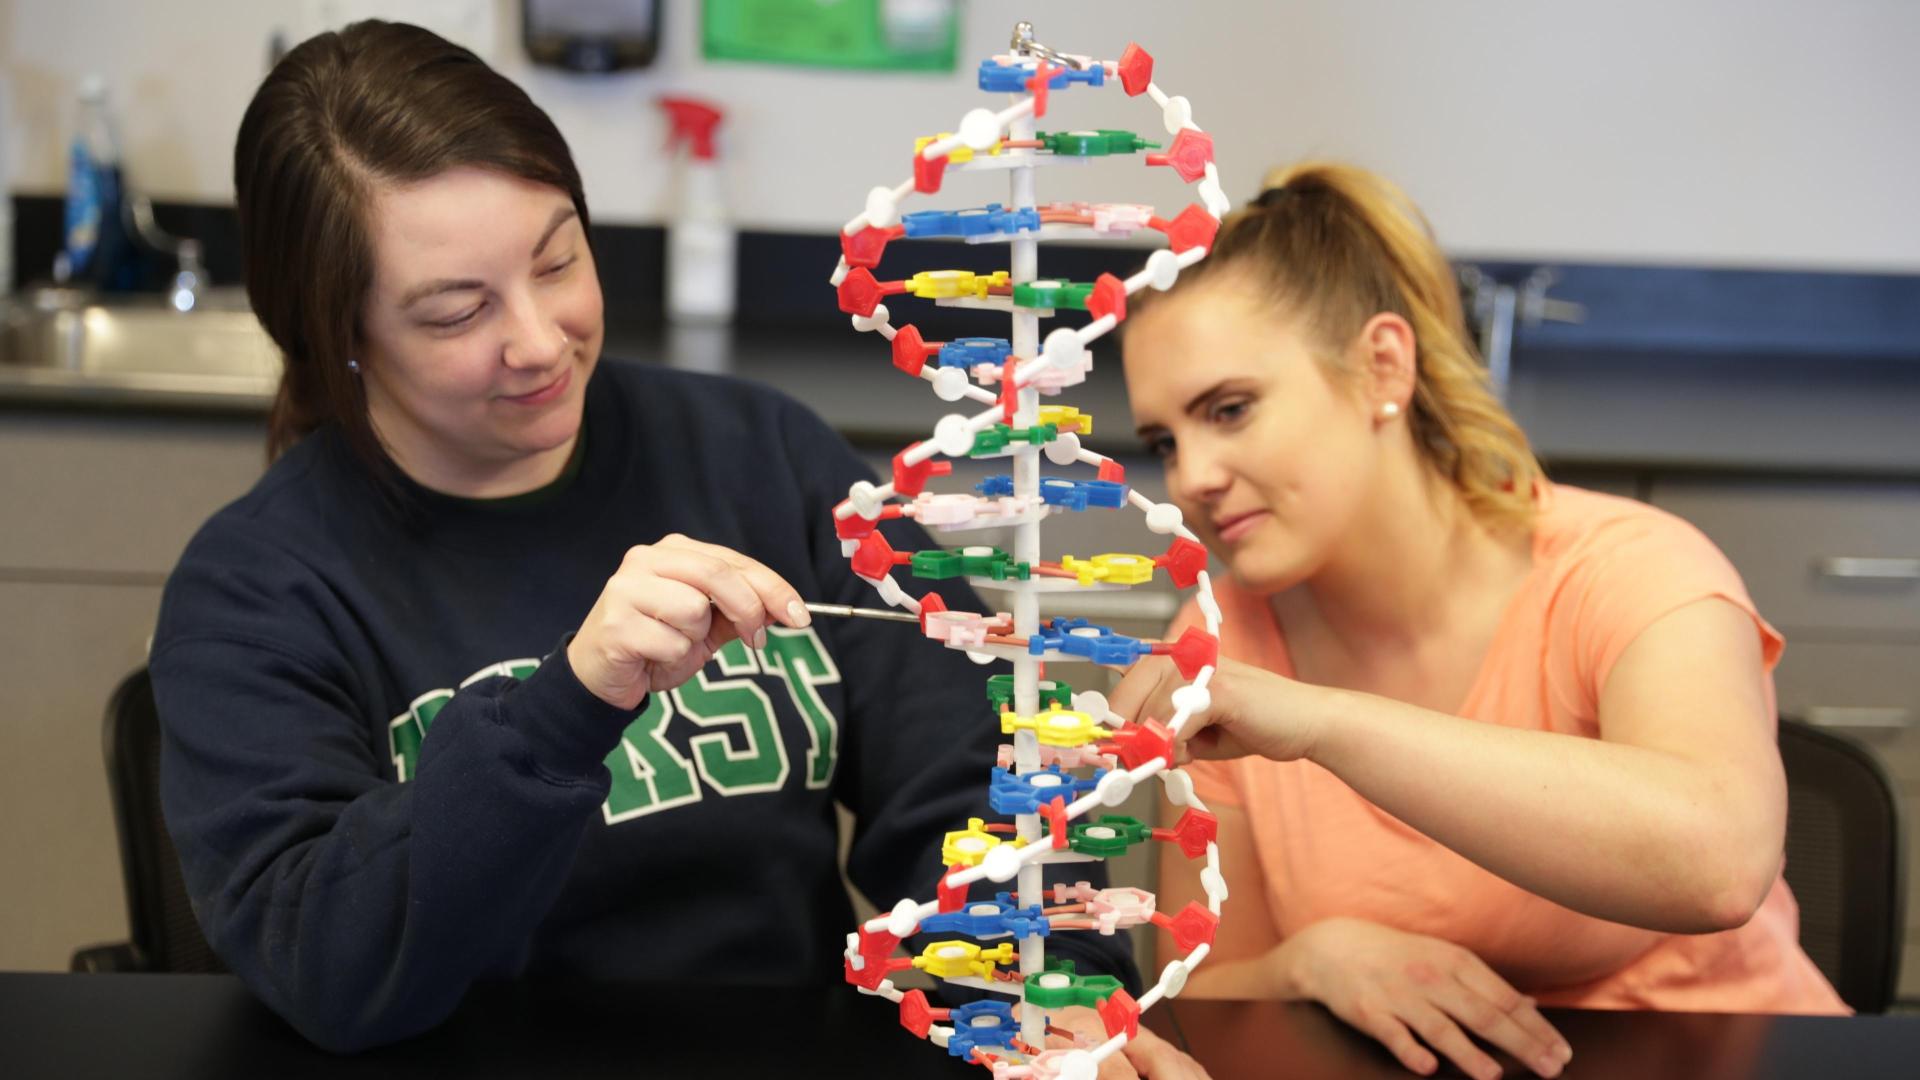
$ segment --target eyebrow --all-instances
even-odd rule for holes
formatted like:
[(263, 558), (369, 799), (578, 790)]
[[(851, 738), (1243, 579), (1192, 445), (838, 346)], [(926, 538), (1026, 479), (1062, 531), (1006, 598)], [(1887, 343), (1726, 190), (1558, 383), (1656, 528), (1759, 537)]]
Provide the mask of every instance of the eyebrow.
[[(1229, 378), (1215, 384), (1193, 397), (1181, 410), (1182, 415), (1190, 415), (1200, 409), (1211, 400), (1231, 390), (1235, 379)], [(1165, 431), (1164, 426), (1159, 424), (1146, 424), (1136, 428), (1136, 435), (1142, 439)]]
[(538, 258), (547, 245), (562, 225), (569, 220), (577, 217), (577, 209), (570, 204), (557, 209), (532, 251), (531, 257)]
[[(425, 299), (445, 293), (485, 288), (485, 283), (476, 279), (437, 279), (414, 287), (402, 296), (399, 306), (404, 310)], [(538, 258), (562, 225), (577, 216), (577, 210), (569, 205), (557, 209), (532, 251), (531, 258)]]

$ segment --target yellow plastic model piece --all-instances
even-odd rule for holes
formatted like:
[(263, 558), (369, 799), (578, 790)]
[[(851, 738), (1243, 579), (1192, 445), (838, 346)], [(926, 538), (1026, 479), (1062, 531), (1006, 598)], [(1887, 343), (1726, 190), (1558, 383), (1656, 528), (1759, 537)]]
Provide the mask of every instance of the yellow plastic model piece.
[(969, 818), (967, 829), (946, 833), (941, 850), (943, 862), (949, 867), (961, 863), (969, 867), (979, 865), (989, 851), (1005, 842), (999, 837), (985, 831), (983, 818)]
[(1061, 405), (1041, 405), (1038, 412), (1038, 423), (1043, 425), (1050, 424), (1054, 425), (1062, 432), (1070, 431), (1083, 436), (1093, 435), (1093, 418), (1090, 413), (1084, 413), (1076, 407)]
[(1143, 584), (1151, 581), (1155, 565), (1152, 557), (1138, 554), (1101, 554), (1088, 559), (1078, 559), (1071, 555), (1063, 556), (1060, 562), (1061, 568), (1074, 573), (1079, 584), (1083, 586), (1091, 585), (1097, 582), (1126, 585)]
[(920, 956), (912, 960), (912, 966), (937, 977), (954, 978), (971, 976), (990, 981), (998, 965), (1011, 965), (1015, 960), (1015, 945), (1011, 942), (1004, 942), (989, 950), (971, 942), (954, 940), (935, 943), (927, 947)]
[(1107, 733), (1088, 713), (1060, 708), (1056, 706), (1032, 716), (1021, 716), (1012, 712), (1003, 712), (1001, 716), (1003, 734), (1010, 734), (1020, 730), (1033, 730), (1040, 744), (1057, 747), (1078, 747), (1097, 741)]
[[(948, 155), (949, 164), (962, 164), (972, 160), (974, 151), (963, 143), (952, 149)], [(937, 140), (951, 137), (952, 133), (943, 132), (933, 136), (923, 136), (916, 139), (914, 148), (916, 155), (924, 150), (926, 146)], [(997, 156), (1002, 150), (1001, 142), (996, 142), (988, 152), (989, 156)]]
[(983, 299), (988, 296), (990, 287), (1007, 287), (1011, 276), (1008, 271), (1001, 270), (985, 275), (963, 270), (934, 270), (918, 272), (906, 282), (910, 294), (921, 299), (946, 299), (968, 297)]

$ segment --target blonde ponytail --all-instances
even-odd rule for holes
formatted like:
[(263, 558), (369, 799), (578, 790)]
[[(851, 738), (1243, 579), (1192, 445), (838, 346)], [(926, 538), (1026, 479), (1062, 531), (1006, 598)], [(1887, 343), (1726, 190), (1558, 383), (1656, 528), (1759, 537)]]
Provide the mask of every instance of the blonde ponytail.
[(1397, 186), (1370, 171), (1339, 163), (1307, 162), (1269, 172), (1261, 198), (1225, 221), (1208, 258), (1182, 275), (1180, 289), (1190, 288), (1196, 279), (1234, 274), (1266, 291), (1277, 305), (1306, 321), (1329, 363), (1338, 364), (1345, 347), (1374, 315), (1390, 311), (1408, 320), (1417, 341), (1417, 379), (1407, 421), (1422, 459), (1453, 484), (1476, 517), (1491, 528), (1530, 528), (1535, 510), (1534, 492), (1543, 474), (1524, 433), (1492, 391), (1467, 332), (1457, 282), (1423, 215)]

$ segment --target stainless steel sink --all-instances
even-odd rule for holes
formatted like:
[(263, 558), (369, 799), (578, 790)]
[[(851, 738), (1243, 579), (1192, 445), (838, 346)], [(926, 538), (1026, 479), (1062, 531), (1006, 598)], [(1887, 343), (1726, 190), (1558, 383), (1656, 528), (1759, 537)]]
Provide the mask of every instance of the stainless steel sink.
[(0, 323), (0, 387), (32, 397), (44, 395), (183, 398), (206, 404), (256, 405), (271, 396), (281, 370), (280, 355), (237, 289), (210, 290), (193, 310), (181, 313), (156, 296), (106, 299), (74, 291), (48, 290), (14, 299)]

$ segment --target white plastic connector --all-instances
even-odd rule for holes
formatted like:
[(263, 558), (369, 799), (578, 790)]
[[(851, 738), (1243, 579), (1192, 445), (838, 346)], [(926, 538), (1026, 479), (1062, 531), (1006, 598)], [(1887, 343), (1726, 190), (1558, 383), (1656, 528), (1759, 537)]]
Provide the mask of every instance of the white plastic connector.
[(1208, 632), (1217, 636), (1222, 617), (1222, 613), (1212, 589), (1210, 574), (1206, 571), (1200, 571), (1197, 577), (1198, 586), (1197, 601), (1201, 611), (1207, 623)]
[(898, 211), (897, 200), (894, 189), (884, 186), (875, 186), (868, 194), (863, 215), (871, 227), (880, 228), (888, 228), (898, 222)]
[(1171, 804), (1178, 807), (1189, 806), (1195, 796), (1191, 776), (1182, 769), (1174, 768), (1163, 774), (1163, 786), (1166, 797)]
[(944, 401), (953, 402), (966, 398), (971, 387), (967, 374), (963, 368), (955, 367), (943, 367), (933, 371), (931, 380), (936, 396)]
[(1171, 534), (1183, 524), (1183, 514), (1177, 505), (1170, 503), (1158, 503), (1145, 511), (1145, 523), (1150, 530), (1157, 534)]
[(1086, 359), (1087, 347), (1076, 330), (1062, 327), (1052, 331), (1046, 338), (1042, 351), (1046, 366), (1058, 371), (1072, 371), (1081, 367)]
[(1217, 219), (1222, 218), (1231, 211), (1231, 204), (1222, 187), (1217, 167), (1213, 162), (1208, 162), (1205, 167), (1205, 174), (1198, 186), (1197, 190), (1209, 214)]
[(1112, 313), (1091, 321), (1074, 332), (1084, 347), (1108, 333), (1118, 324), (1118, 320)]
[(988, 851), (980, 864), (987, 878), (996, 883), (1003, 883), (1011, 880), (1017, 875), (1021, 865), (1020, 850), (1008, 844), (1003, 844)]
[(895, 937), (904, 939), (912, 935), (919, 926), (919, 903), (910, 898), (903, 898), (896, 904), (887, 920), (887, 932)]
[(1001, 139), (1003, 128), (1000, 117), (992, 109), (976, 108), (963, 116), (956, 132), (960, 142), (976, 152), (988, 151)]
[(1072, 464), (1079, 460), (1080, 450), (1080, 442), (1077, 433), (1067, 432), (1059, 434), (1056, 439), (1044, 445), (1044, 453), (1052, 464), (1063, 466)]
[(1177, 998), (1187, 984), (1190, 969), (1185, 960), (1176, 960), (1166, 966), (1156, 986), (1163, 998), (1170, 999)]
[(1171, 701), (1176, 709), (1191, 714), (1203, 713), (1209, 709), (1211, 704), (1210, 691), (1203, 686), (1191, 684), (1175, 689), (1171, 695)]
[(876, 331), (888, 325), (890, 320), (890, 310), (883, 304), (877, 304), (871, 315), (865, 316), (855, 313), (851, 317), (853, 327), (856, 331), (865, 332)]
[(1120, 770), (1112, 770), (1103, 775), (1096, 785), (1095, 790), (1103, 804), (1110, 807), (1118, 806), (1132, 794), (1134, 787), (1134, 781), (1128, 773)]
[(871, 519), (878, 516), (884, 504), (884, 498), (877, 487), (869, 481), (862, 480), (854, 483), (849, 490), (849, 500), (853, 514), (863, 518)]
[(877, 580), (875, 588), (880, 599), (891, 606), (904, 607), (911, 598), (907, 596), (899, 584), (890, 575)]
[(1074, 711), (1083, 712), (1102, 723), (1111, 712), (1110, 703), (1106, 695), (1097, 691), (1082, 691), (1071, 694), (1071, 706)]
[(1201, 872), (1200, 879), (1203, 889), (1209, 899), (1209, 907), (1214, 914), (1218, 914), (1220, 907), (1228, 898), (1228, 888), (1223, 876), (1216, 867), (1210, 866)]
[(1167, 99), (1163, 108), (1163, 123), (1169, 135), (1175, 135), (1184, 128), (1194, 127), (1190, 102), (1183, 96), (1174, 96)]
[(1144, 268), (1148, 283), (1157, 290), (1164, 291), (1170, 288), (1177, 281), (1180, 268), (1179, 257), (1169, 249), (1162, 248), (1154, 251), (1149, 255)]
[(837, 289), (843, 282), (850, 270), (844, 256), (839, 259), (833, 272), (830, 276), (829, 284)]
[(951, 457), (966, 456), (974, 443), (974, 433), (969, 430), (968, 418), (959, 414), (949, 414), (940, 418), (935, 427), (931, 444), (938, 452)]

